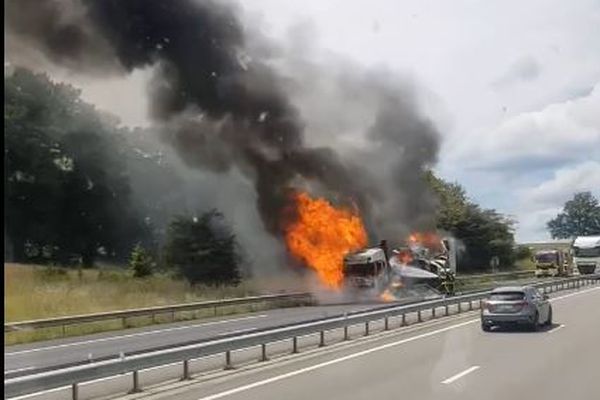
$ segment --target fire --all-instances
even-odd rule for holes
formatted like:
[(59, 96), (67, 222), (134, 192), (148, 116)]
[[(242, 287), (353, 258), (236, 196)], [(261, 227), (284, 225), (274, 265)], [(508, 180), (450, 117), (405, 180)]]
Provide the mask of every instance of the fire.
[(404, 265), (410, 264), (413, 260), (412, 252), (408, 249), (402, 249), (397, 252), (396, 256), (395, 256), (400, 263)]
[(385, 302), (392, 302), (398, 299), (393, 295), (389, 289), (387, 289), (380, 295), (380, 299)]
[(408, 242), (411, 247), (416, 246), (421, 246), (433, 250), (439, 250), (441, 241), (441, 239), (436, 233), (428, 232), (420, 233), (422, 232), (417, 232), (411, 234), (408, 239)]
[(303, 192), (296, 192), (294, 198), (297, 215), (297, 219), (285, 228), (285, 242), (291, 254), (305, 263), (317, 272), (319, 279), (330, 288), (339, 288), (343, 278), (343, 257), (349, 252), (357, 250), (367, 245), (367, 235), (362, 220), (356, 211), (346, 208), (336, 208), (326, 200), (319, 198), (315, 199)]

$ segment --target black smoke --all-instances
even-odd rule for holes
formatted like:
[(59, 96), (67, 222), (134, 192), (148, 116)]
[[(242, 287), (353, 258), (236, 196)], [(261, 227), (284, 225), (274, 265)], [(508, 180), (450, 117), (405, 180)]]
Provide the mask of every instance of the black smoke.
[[(271, 64), (248, 53), (251, 45), (234, 7), (223, 2), (182, 0), (160, 1), (156, 0), (10, 0), (5, 3), (5, 24), (13, 50), (22, 45), (35, 46), (52, 62), (81, 72), (116, 71), (130, 72), (135, 69), (153, 66), (155, 73), (150, 89), (151, 117), (164, 133), (164, 139), (173, 145), (188, 165), (217, 172), (225, 172), (235, 167), (254, 182), (257, 198), (257, 207), (267, 230), (276, 235), (281, 233), (281, 214), (289, 201), (289, 188), (308, 187), (338, 201), (355, 203), (364, 213), (371, 232), (379, 236), (392, 234), (391, 229), (377, 227), (419, 223), (416, 215), (432, 215), (431, 204), (422, 198), (425, 192), (420, 177), (423, 167), (436, 161), (438, 135), (430, 123), (414, 114), (414, 107), (384, 85), (367, 88), (377, 103), (373, 123), (366, 136), (377, 146), (351, 162), (333, 147), (308, 147), (305, 137), (306, 122), (286, 91), (287, 84)], [(360, 82), (352, 82), (354, 96), (362, 96)], [(390, 156), (391, 163), (381, 163)]]

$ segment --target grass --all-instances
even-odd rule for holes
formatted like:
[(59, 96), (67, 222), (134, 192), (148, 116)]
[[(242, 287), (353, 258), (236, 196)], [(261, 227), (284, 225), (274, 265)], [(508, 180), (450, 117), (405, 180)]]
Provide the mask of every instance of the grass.
[[(5, 303), (5, 322), (12, 322), (35, 319), (155, 306), (219, 299), (231, 297), (241, 297), (258, 294), (251, 282), (235, 287), (192, 287), (187, 282), (164, 276), (154, 276), (142, 279), (134, 279), (129, 271), (110, 269), (73, 270), (40, 266), (6, 263), (4, 267)], [(25, 332), (5, 333), (5, 345), (59, 337), (64, 335), (72, 336), (122, 328), (122, 320), (69, 326), (64, 333), (62, 328), (51, 328)], [(155, 322), (146, 317), (133, 318), (125, 322), (130, 326), (141, 326), (156, 322), (169, 322), (171, 316), (159, 316)], [(177, 320), (214, 316), (212, 309), (193, 313), (178, 313)], [(220, 308), (219, 315), (253, 311), (249, 306)]]

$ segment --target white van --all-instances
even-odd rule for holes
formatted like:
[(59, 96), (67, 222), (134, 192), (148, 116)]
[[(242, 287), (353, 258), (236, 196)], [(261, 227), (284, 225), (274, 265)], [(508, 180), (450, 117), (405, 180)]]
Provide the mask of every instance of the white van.
[(587, 274), (600, 273), (600, 235), (598, 236), (582, 236), (576, 237), (572, 244), (573, 263), (577, 268), (581, 274)]

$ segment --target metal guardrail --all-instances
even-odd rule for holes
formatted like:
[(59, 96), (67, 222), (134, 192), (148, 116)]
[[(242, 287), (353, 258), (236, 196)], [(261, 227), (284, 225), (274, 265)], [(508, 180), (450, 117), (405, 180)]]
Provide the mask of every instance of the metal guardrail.
[(310, 293), (291, 293), (287, 294), (278, 294), (237, 298), (162, 306), (142, 308), (90, 314), (24, 321), (8, 323), (4, 323), (4, 332), (11, 332), (53, 327), (64, 327), (71, 325), (86, 323), (121, 319), (125, 327), (128, 318), (146, 316), (150, 316), (154, 320), (157, 315), (164, 314), (171, 314), (173, 321), (175, 313), (187, 311), (195, 311), (203, 309), (214, 309), (214, 314), (217, 315), (217, 309), (221, 307), (240, 305), (248, 305), (266, 302), (289, 301), (295, 301), (306, 302), (312, 304), (314, 300)]
[[(133, 309), (69, 316), (4, 323), (4, 333), (55, 327), (62, 327), (64, 332), (66, 326), (95, 322), (121, 319), (123, 327), (126, 327), (128, 318), (135, 317), (150, 316), (154, 320), (159, 314), (170, 314), (173, 321), (176, 312), (193, 311), (213, 308), (215, 316), (219, 307), (239, 305), (247, 305), (269, 301), (276, 301), (289, 300), (313, 302), (315, 298), (309, 293), (302, 293), (278, 294), (238, 298), (181, 304)], [(482, 274), (457, 277), (457, 281), (461, 283), (471, 280), (509, 276), (518, 276), (533, 275), (535, 270), (488, 274)]]
[(530, 277), (528, 276), (535, 277), (535, 270), (523, 270), (521, 271), (513, 271), (497, 273), (476, 274), (470, 275), (457, 276), (456, 279), (458, 281), (463, 281), (483, 279), (489, 279), (511, 277)]
[[(406, 314), (417, 314), (417, 321), (422, 322), (421, 312), (431, 310), (434, 319), (438, 308), (444, 308), (444, 314), (449, 316), (449, 306), (458, 305), (458, 313), (462, 312), (464, 303), (468, 304), (467, 310), (473, 310), (473, 304), (477, 302), (480, 308), (482, 302), (491, 292), (483, 292), (428, 301), (360, 313), (349, 316), (340, 316), (307, 323), (275, 328), (261, 332), (244, 334), (235, 337), (214, 340), (194, 345), (180, 347), (133, 356), (120, 360), (113, 360), (21, 377), (5, 380), (5, 397), (9, 398), (62, 387), (71, 387), (73, 399), (78, 400), (78, 384), (93, 380), (131, 373), (133, 380), (132, 392), (140, 391), (139, 371), (155, 367), (177, 363), (182, 363), (183, 369), (182, 379), (190, 379), (189, 361), (219, 354), (225, 354), (225, 369), (232, 368), (231, 351), (260, 346), (262, 350), (262, 362), (267, 360), (266, 347), (268, 343), (292, 340), (292, 353), (298, 353), (298, 338), (320, 333), (320, 346), (325, 346), (325, 332), (340, 329), (344, 329), (344, 340), (349, 339), (349, 327), (365, 324), (365, 335), (369, 335), (369, 324), (377, 320), (384, 320), (384, 329), (389, 330), (389, 317), (402, 317), (402, 325), (406, 325)], [(600, 274), (594, 274), (530, 285), (537, 287), (546, 293), (600, 282)]]

